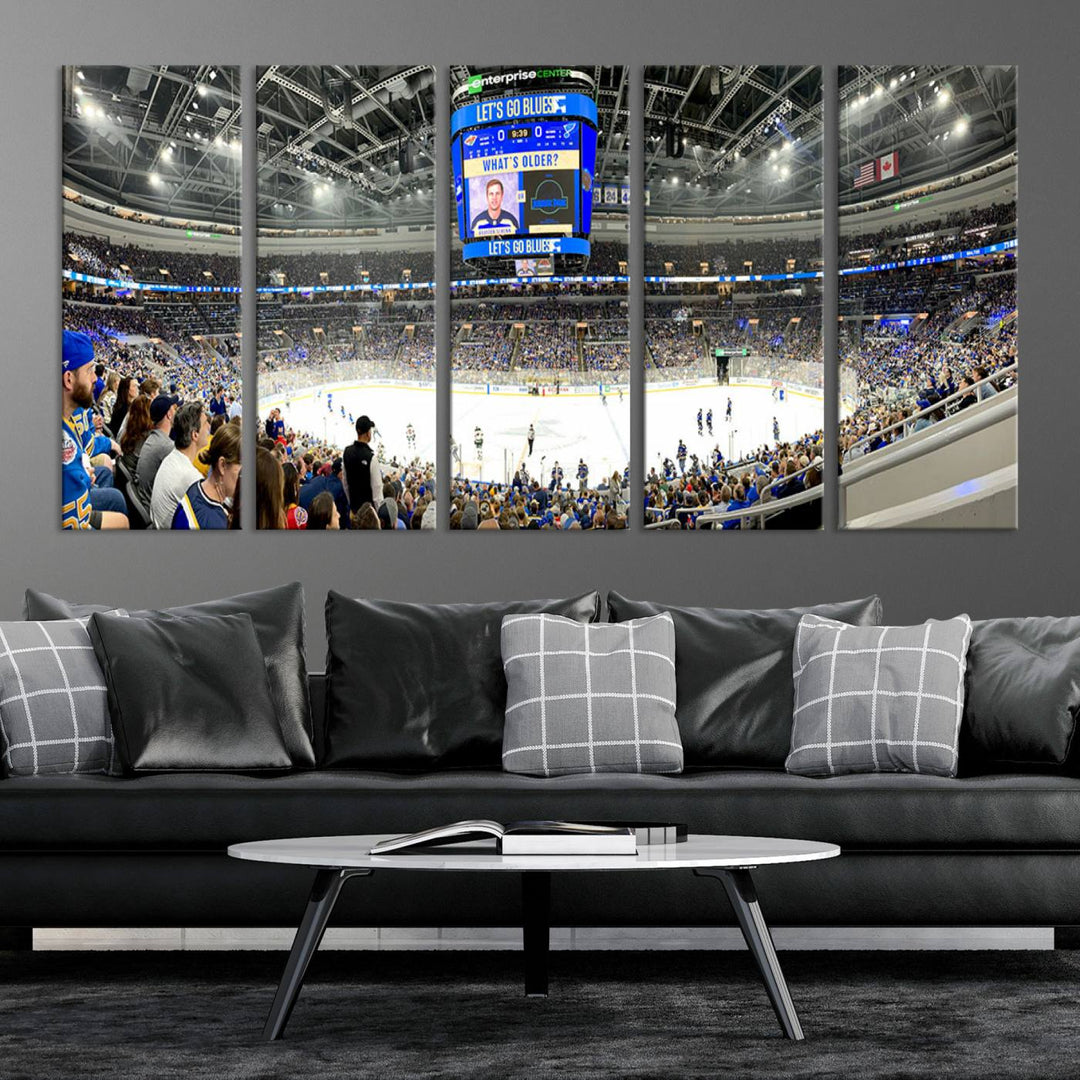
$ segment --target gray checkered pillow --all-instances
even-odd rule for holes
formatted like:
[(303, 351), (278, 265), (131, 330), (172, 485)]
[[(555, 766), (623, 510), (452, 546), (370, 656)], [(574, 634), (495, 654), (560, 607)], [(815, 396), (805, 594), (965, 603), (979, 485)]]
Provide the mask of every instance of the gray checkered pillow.
[(683, 769), (683, 753), (675, 716), (675, 638), (672, 617), (667, 613), (616, 624), (586, 624), (552, 614), (507, 615), (502, 619), (501, 648), (508, 688), (502, 763), (506, 771), (547, 776), (603, 772), (677, 773)]
[(857, 626), (805, 614), (798, 625), (793, 653), (794, 709), (791, 750), (786, 762), (787, 771), (812, 777), (867, 772), (909, 772), (956, 776), (957, 750), (964, 695), (964, 679), (971, 624), (967, 615), (910, 627)]
[(115, 750), (108, 708), (105, 680), (88, 635), (86, 619), (37, 622), (0, 622), (0, 770), (15, 777), (75, 773), (120, 773), (120, 765)]

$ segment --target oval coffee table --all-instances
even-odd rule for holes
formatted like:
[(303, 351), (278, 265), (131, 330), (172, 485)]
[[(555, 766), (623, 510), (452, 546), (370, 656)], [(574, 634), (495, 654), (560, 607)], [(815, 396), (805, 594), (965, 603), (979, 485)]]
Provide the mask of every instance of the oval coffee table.
[(586, 871), (655, 872), (691, 870), (697, 875), (721, 881), (745, 940), (757, 964), (771, 1002), (786, 1036), (796, 1040), (804, 1038), (749, 871), (760, 866), (828, 859), (841, 854), (838, 845), (820, 842), (762, 837), (692, 835), (683, 843), (641, 847), (636, 855), (556, 855), (501, 856), (492, 850), (490, 843), (474, 843), (374, 856), (370, 847), (394, 834), (281, 839), (237, 844), (228, 847), (228, 855), (240, 859), (317, 868), (314, 884), (263, 1032), (265, 1041), (281, 1038), (302, 987), (308, 965), (318, 947), (343, 884), (352, 877), (370, 876), (373, 872), (411, 872), (467, 871), (522, 874), (526, 995), (546, 995), (551, 874)]

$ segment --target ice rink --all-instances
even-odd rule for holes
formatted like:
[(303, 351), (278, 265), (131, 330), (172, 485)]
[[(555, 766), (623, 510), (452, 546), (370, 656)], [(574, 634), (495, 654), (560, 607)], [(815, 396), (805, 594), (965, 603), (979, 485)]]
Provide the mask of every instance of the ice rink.
[[(607, 393), (605, 404), (598, 392), (537, 396), (514, 393), (486, 393), (482, 387), (468, 388), (456, 387), (452, 395), (453, 434), (461, 453), (460, 469), (455, 462), (455, 474), (474, 479), (505, 481), (523, 460), (531, 476), (546, 482), (556, 462), (563, 468), (566, 481), (575, 483), (579, 457), (588, 463), (592, 484), (626, 468), (630, 459), (630, 391), (624, 391), (621, 403), (617, 389)], [(480, 426), (484, 437), (482, 463), (478, 461), (474, 440), (475, 427)], [(527, 458), (527, 433), (531, 423), (535, 430), (533, 457)]]
[[(343, 449), (356, 440), (355, 419), (366, 413), (376, 424), (374, 443), (383, 445), (388, 460), (396, 456), (399, 461), (410, 461), (418, 456), (422, 462), (434, 462), (436, 450), (436, 396), (433, 384), (423, 384), (413, 387), (383, 383), (365, 384), (354, 380), (309, 387), (286, 396), (278, 394), (259, 398), (259, 416), (264, 420), (270, 408), (279, 407), (287, 427)], [(406, 446), (406, 428), (411, 423), (416, 431), (416, 450), (411, 452)], [(332, 407), (328, 409), (328, 394), (332, 396)]]
[[(675, 461), (679, 438), (684, 439), (689, 452), (705, 460), (717, 445), (727, 461), (739, 461), (764, 444), (773, 444), (773, 417), (778, 421), (780, 441), (789, 441), (823, 428), (824, 418), (823, 398), (787, 391), (783, 403), (773, 399), (771, 387), (747, 385), (723, 386), (703, 384), (697, 386), (645, 388), (645, 473), (652, 467), (659, 467), (665, 456)], [(713, 435), (705, 425), (701, 438), (697, 433), (697, 413), (700, 408), (706, 415), (711, 407), (713, 411)], [(732, 421), (724, 419), (729, 396), (732, 402)]]
[[(630, 452), (630, 393), (609, 392), (605, 404), (597, 392), (538, 396), (515, 393), (487, 393), (483, 387), (455, 388), (452, 395), (453, 433), (461, 448), (461, 464), (454, 463), (454, 475), (502, 482), (524, 460), (531, 475), (546, 480), (557, 460), (569, 481), (575, 478), (578, 458), (586, 459), (593, 483), (628, 465)], [(774, 401), (769, 387), (701, 385), (678, 388), (645, 389), (645, 471), (668, 457), (675, 458), (679, 437), (685, 439), (689, 452), (705, 458), (717, 444), (727, 460), (737, 460), (772, 438), (772, 419), (776, 415), (782, 440), (793, 439), (823, 427), (823, 400), (789, 391), (786, 402)], [(260, 415), (265, 417), (268, 408), (281, 407), (287, 426), (343, 448), (355, 439), (355, 429), (348, 416), (370, 415), (388, 459), (435, 461), (435, 392), (432, 386), (407, 387), (349, 382), (316, 386), (290, 395), (260, 399)], [(697, 436), (696, 413), (713, 409), (713, 435)], [(476, 425), (484, 431), (483, 461), (478, 461), (473, 439)], [(405, 429), (412, 422), (418, 436), (415, 453), (406, 449)], [(527, 430), (532, 423), (536, 433), (533, 456), (527, 460)], [(729, 395), (734, 409), (731, 423), (723, 420)], [(327, 393), (332, 394), (332, 409), (327, 409)]]

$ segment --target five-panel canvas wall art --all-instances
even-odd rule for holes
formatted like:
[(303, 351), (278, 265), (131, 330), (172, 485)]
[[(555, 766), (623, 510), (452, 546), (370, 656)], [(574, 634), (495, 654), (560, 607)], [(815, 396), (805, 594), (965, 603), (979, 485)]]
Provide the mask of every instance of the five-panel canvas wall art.
[[(253, 500), (259, 530), (435, 529), (437, 515), (454, 530), (777, 530), (1017, 527), (1017, 216), (1016, 67), (849, 65), (838, 70), (836, 100), (827, 100), (821, 66), (647, 66), (634, 89), (627, 66), (511, 67), (395, 67), (272, 65), (256, 68), (254, 100), (241, 100), (239, 68), (225, 65), (63, 68), (62, 527), (73, 529), (238, 529), (242, 500)], [(255, 297), (242, 294), (241, 202), (255, 201)], [(242, 108), (254, 110), (255, 190), (242, 191)], [(450, 213), (450, 279), (436, 273), (436, 214), (443, 199)], [(436, 300), (445, 287), (449, 301), (449, 353), (437, 353)], [(258, 423), (255, 463), (240, 460), (242, 415)], [(633, 395), (644, 384), (644, 433), (635, 441), (631, 423)], [(255, 342), (243, 341), (240, 300), (255, 303)], [(438, 388), (449, 388), (450, 430), (437, 422)], [(633, 446), (643, 446), (639, 490), (630, 489)], [(825, 219), (838, 220), (838, 250), (825, 251)], [(435, 489), (446, 471), (451, 505), (440, 514)], [(240, 356), (257, 356), (255, 381), (243, 381)], [(643, 320), (629, 318), (631, 294), (643, 295)]]

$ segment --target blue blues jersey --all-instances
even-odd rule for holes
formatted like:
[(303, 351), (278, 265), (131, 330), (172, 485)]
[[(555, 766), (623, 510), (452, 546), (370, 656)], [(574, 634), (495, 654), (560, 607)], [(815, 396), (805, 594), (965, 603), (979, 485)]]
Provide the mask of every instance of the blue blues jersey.
[(226, 529), (228, 525), (228, 511), (223, 503), (208, 498), (203, 491), (201, 480), (192, 483), (179, 501), (172, 522), (172, 529), (187, 529), (191, 530), (210, 529)]
[(75, 409), (73, 416), (74, 429), (78, 434), (82, 448), (91, 458), (110, 452), (112, 444), (110, 439), (104, 435), (100, 435), (95, 432), (93, 411), (89, 408)]
[(92, 510), (90, 495), (92, 484), (89, 457), (84, 449), (82, 438), (74, 418), (62, 418), (62, 529), (89, 529)]

